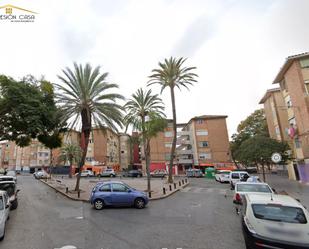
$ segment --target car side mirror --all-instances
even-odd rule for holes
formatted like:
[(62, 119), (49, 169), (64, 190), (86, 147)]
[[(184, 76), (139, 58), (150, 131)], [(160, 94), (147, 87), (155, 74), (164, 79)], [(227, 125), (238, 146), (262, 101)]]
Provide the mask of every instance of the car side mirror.
[(133, 191), (130, 189), (127, 190), (128, 194), (129, 193)]
[(7, 203), (5, 207), (7, 209), (10, 207), (10, 203)]
[(20, 189), (18, 189), (17, 188), (16, 193), (20, 192)]
[(277, 193), (275, 189), (273, 187), (272, 190), (274, 193)]

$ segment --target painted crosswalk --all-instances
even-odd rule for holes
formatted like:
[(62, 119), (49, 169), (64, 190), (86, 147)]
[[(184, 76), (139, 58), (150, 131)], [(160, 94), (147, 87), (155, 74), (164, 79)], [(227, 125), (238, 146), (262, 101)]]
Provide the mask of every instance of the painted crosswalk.
[(187, 187), (179, 191), (181, 192), (188, 193), (201, 194), (214, 193), (222, 195), (224, 195), (228, 194), (229, 190), (227, 189), (210, 188), (193, 187)]

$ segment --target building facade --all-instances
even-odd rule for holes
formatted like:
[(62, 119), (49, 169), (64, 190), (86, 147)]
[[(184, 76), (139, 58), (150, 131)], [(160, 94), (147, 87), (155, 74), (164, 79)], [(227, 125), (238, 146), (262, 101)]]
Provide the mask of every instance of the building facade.
[[(270, 134), (275, 138), (289, 142), (295, 159), (290, 163), (288, 168), (289, 172), (289, 177), (304, 182), (309, 182), (309, 53), (306, 53), (288, 57), (272, 83), (280, 86), (280, 92), (276, 90), (277, 99), (273, 97), (263, 98), (260, 103), (264, 103), (265, 112), (269, 120), (273, 113), (273, 109), (279, 113), (280, 111), (284, 114), (277, 115), (277, 120), (273, 119), (273, 122), (268, 121), (269, 129)], [(275, 99), (277, 102), (277, 107), (272, 109), (271, 102)], [(268, 96), (275, 95), (273, 92)]]
[[(177, 171), (183, 171), (188, 168), (197, 167), (203, 167), (211, 165), (231, 163), (229, 143), (226, 121), (227, 116), (213, 115), (204, 115), (202, 116), (194, 117), (187, 123), (177, 125), (176, 157), (174, 159), (174, 163), (177, 167)], [(156, 164), (167, 165), (170, 160), (170, 153), (172, 145), (173, 134), (172, 127), (172, 120), (168, 120), (168, 124), (164, 132), (160, 132), (156, 137), (152, 138), (150, 143), (151, 149), (151, 163)]]

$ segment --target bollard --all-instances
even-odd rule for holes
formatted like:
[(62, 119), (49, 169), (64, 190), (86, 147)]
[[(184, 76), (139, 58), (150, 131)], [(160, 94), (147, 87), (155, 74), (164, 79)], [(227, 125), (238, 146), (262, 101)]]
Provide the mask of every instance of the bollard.
[(163, 188), (163, 195), (167, 194), (166, 193), (166, 190), (164, 186)]
[(181, 181), (179, 181), (179, 186), (181, 186)]
[(68, 187), (66, 187), (66, 193), (68, 193)]
[(80, 190), (78, 190), (78, 198), (80, 198)]
[(175, 182), (174, 184), (174, 188), (175, 190), (177, 186)]
[(173, 186), (169, 185), (169, 190), (172, 191), (172, 187)]
[(151, 198), (151, 192), (148, 192), (149, 198)]
[(187, 177), (185, 180), (185, 183), (187, 183)]

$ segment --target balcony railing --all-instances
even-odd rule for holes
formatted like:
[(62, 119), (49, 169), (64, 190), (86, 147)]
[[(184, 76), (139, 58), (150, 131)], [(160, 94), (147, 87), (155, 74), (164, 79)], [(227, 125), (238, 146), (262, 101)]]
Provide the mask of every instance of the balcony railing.
[(179, 159), (178, 162), (180, 164), (193, 164), (193, 159)]
[(193, 151), (191, 150), (176, 150), (176, 154), (181, 155), (193, 154)]

